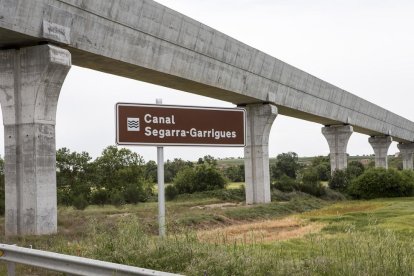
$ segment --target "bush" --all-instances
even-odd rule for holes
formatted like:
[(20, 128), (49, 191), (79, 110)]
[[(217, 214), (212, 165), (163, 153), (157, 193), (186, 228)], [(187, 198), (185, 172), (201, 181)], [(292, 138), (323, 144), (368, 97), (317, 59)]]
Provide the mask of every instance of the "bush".
[(84, 210), (89, 204), (89, 203), (86, 199), (84, 195), (78, 195), (73, 198), (73, 203), (72, 203), (75, 208), (75, 209), (80, 210)]
[(124, 205), (125, 203), (125, 199), (123, 193), (121, 191), (113, 190), (110, 196), (110, 203), (113, 205), (118, 207)]
[(165, 194), (166, 200), (171, 200), (175, 199), (178, 194), (178, 192), (177, 188), (173, 185), (169, 185), (167, 186), (166, 186), (165, 190)]
[(351, 161), (348, 165), (347, 169), (345, 170), (349, 180), (351, 181), (361, 175), (362, 175), (365, 170), (365, 168), (363, 164), (361, 162), (357, 161)]
[(124, 194), (124, 198), (127, 204), (136, 204), (139, 202), (146, 202), (152, 194), (152, 190), (151, 186), (152, 184), (145, 182), (145, 179), (141, 179), (136, 182), (137, 183), (132, 183), (126, 186), (126, 187), (123, 194)]
[(71, 206), (73, 203), (73, 198), (72, 193), (70, 187), (66, 186), (62, 186), (57, 188), (57, 203), (60, 205)]
[(222, 189), (224, 188), (227, 182), (225, 178), (216, 167), (211, 165), (206, 164), (202, 164), (192, 168), (186, 168), (178, 173), (174, 181), (174, 185), (177, 190), (179, 194), (187, 193), (192, 194), (190, 193)]
[(279, 190), (283, 192), (291, 192), (298, 189), (298, 184), (295, 179), (293, 179), (287, 176), (288, 175), (284, 175), (275, 181), (275, 183), (271, 187)]
[(230, 181), (235, 182), (243, 182), (245, 181), (245, 177), (244, 164), (240, 165), (236, 165), (228, 167), (224, 170), (224, 174)]
[(325, 193), (322, 197), (322, 199), (330, 201), (341, 201), (346, 199), (346, 197), (341, 193), (336, 191), (329, 188), (327, 188), (325, 189)]
[(349, 190), (349, 194), (356, 198), (369, 199), (385, 197), (396, 197), (411, 196), (414, 189), (414, 174), (411, 172), (400, 172), (393, 169), (388, 170), (381, 168), (374, 168), (368, 170), (365, 172), (351, 183)]
[(333, 174), (329, 182), (329, 188), (333, 190), (336, 190), (342, 192), (346, 192), (348, 188), (349, 184), (349, 179), (348, 175), (345, 171), (341, 170), (336, 170)]
[(307, 193), (311, 195), (319, 197), (324, 195), (326, 193), (325, 189), (320, 182), (316, 170), (312, 169), (309, 169), (304, 172), (302, 179), (302, 183), (298, 186), (299, 190), (305, 193)]
[(110, 195), (108, 191), (107, 190), (102, 188), (95, 189), (97, 190), (92, 191), (91, 198), (91, 204), (101, 205), (108, 204), (109, 202)]

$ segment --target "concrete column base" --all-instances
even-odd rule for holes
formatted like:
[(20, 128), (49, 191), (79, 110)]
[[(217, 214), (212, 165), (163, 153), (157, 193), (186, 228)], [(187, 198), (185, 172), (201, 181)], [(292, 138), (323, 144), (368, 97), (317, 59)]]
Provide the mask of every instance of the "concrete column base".
[(18, 49), (0, 51), (0, 99), (3, 115), (5, 150), (5, 235), (38, 235), (55, 233), (57, 229), (56, 169), (55, 128), (56, 111), (59, 94), (64, 80), (71, 66), (71, 57), (68, 51), (54, 46), (46, 45)]
[(398, 143), (398, 148), (400, 151), (403, 163), (403, 169), (406, 170), (413, 170), (413, 163), (414, 147), (414, 143), (400, 143), (399, 145)]
[(371, 137), (369, 138), (369, 142), (373, 148), (375, 155), (375, 167), (388, 169), (388, 150), (393, 140), (392, 137), (388, 136), (374, 136), (376, 137)]
[(337, 170), (343, 170), (347, 168), (347, 145), (350, 138), (353, 132), (353, 127), (348, 125), (342, 125), (338, 126), (328, 126), (322, 128), (322, 133), (326, 139), (328, 143), (330, 150), (330, 155), (331, 173), (333, 173)]
[(246, 127), (246, 145), (244, 153), (245, 167), (246, 204), (254, 204), (267, 203), (271, 202), (270, 189), (269, 149), (268, 148), (268, 144), (270, 132), (273, 122), (278, 114), (276, 106), (268, 104), (253, 104), (246, 107), (247, 118)]

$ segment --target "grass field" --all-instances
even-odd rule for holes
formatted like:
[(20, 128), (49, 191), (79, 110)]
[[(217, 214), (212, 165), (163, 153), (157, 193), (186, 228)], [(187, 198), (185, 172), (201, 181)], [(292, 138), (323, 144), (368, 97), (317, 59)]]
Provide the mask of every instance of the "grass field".
[[(289, 194), (288, 200), (276, 202), (266, 205), (248, 206), (236, 201), (225, 201), (204, 195), (181, 197), (177, 200), (167, 204), (168, 227), (169, 236), (164, 239), (157, 238), (156, 203), (148, 203), (120, 208), (92, 206), (83, 211), (77, 211), (67, 207), (59, 208), (59, 234), (47, 237), (1, 238), (4, 243), (15, 243), (21, 246), (31, 245), (35, 248), (166, 271), (181, 273), (187, 275), (413, 275), (414, 267), (414, 198), (386, 199), (367, 201), (345, 201), (336, 203), (323, 201), (303, 194)], [(18, 267), (20, 275), (58, 275), (36, 269), (25, 267)], [(5, 274), (4, 264), (0, 271)]]

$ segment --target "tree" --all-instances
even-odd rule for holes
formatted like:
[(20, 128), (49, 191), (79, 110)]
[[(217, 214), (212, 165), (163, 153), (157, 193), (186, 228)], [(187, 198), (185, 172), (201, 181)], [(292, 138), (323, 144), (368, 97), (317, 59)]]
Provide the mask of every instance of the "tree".
[(109, 197), (109, 201), (114, 204), (134, 203), (146, 201), (152, 193), (152, 183), (146, 178), (147, 174), (145, 163), (142, 157), (138, 154), (124, 148), (119, 149), (115, 146), (110, 146), (103, 150), (102, 155), (95, 160), (98, 183), (96, 193), (100, 196), (94, 195), (94, 199), (101, 200)]
[(278, 179), (283, 175), (285, 175), (291, 178), (296, 179), (298, 170), (299, 170), (300, 166), (298, 162), (298, 156), (296, 153), (292, 152), (287, 152), (289, 153), (283, 153), (278, 155), (276, 159), (276, 163), (271, 168), (271, 172), (273, 179)]
[(103, 150), (102, 155), (95, 160), (98, 181), (97, 186), (103, 187), (109, 190), (122, 190), (127, 184), (135, 182), (137, 179), (145, 177), (144, 159), (138, 154), (124, 148), (119, 149), (115, 146), (109, 146)]
[(178, 172), (184, 170), (184, 169), (189, 167), (193, 167), (193, 163), (189, 161), (185, 161), (180, 158), (176, 158), (172, 161), (168, 160), (167, 161), (164, 165), (165, 177), (165, 182), (169, 183), (173, 182), (173, 180), (176, 176)]
[(331, 175), (331, 171), (330, 160), (329, 156), (320, 156), (313, 158), (313, 159), (311, 163), (311, 167), (315, 168), (317, 174), (320, 181), (327, 181), (330, 179)]
[(145, 164), (145, 178), (153, 182), (157, 182), (157, 168), (158, 170), (157, 164), (155, 161), (151, 160)]
[(78, 153), (76, 152), (72, 152), (66, 148), (62, 148), (56, 151), (57, 182), (58, 202), (67, 205), (71, 205), (74, 199), (82, 197), (87, 202), (90, 198), (92, 182), (94, 178), (93, 166), (90, 161), (92, 159), (87, 152)]

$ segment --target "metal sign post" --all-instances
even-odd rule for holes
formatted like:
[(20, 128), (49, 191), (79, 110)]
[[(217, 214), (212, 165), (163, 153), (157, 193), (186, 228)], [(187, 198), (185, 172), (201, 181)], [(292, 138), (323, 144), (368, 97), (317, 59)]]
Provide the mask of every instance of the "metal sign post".
[[(166, 233), (165, 216), (165, 194), (164, 171), (164, 147), (159, 146), (158, 148), (157, 146), (157, 169), (158, 191), (158, 212), (159, 232), (159, 236), (161, 237), (165, 237)], [(156, 99), (156, 104), (161, 105), (162, 103), (162, 99)]]

